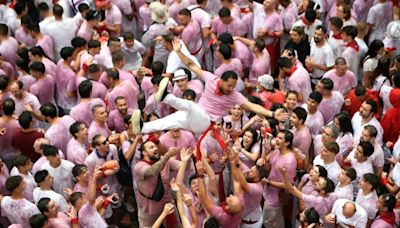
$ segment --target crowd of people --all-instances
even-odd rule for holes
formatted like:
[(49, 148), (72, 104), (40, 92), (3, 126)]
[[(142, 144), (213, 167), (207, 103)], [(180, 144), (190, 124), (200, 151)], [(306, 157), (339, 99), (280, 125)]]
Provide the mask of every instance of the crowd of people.
[(392, 228), (400, 226), (400, 17), (399, 0), (105, 0), (7, 0), (0, 3), (0, 222), (2, 227), (63, 228), (143, 227), (272, 228), (296, 227), (313, 228), (327, 227)]

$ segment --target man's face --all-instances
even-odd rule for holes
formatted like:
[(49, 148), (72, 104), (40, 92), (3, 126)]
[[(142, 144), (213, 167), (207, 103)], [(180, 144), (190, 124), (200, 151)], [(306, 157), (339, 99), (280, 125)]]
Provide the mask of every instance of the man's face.
[(318, 192), (323, 191), (326, 186), (326, 182), (324, 178), (323, 177), (319, 177), (318, 181), (316, 183), (315, 190)]
[(307, 109), (310, 110), (316, 110), (318, 106), (318, 105), (317, 101), (313, 100), (312, 98), (308, 98), (307, 103)]
[(299, 120), (297, 116), (293, 111), (290, 117), (290, 122), (292, 127), (296, 127), (299, 123)]
[(190, 181), (190, 186), (192, 193), (196, 193), (199, 189), (199, 181), (197, 177), (196, 179), (192, 179), (191, 183)]
[(186, 77), (187, 78), (183, 78), (175, 81), (175, 82), (180, 90), (183, 91), (187, 89), (188, 83), (188, 78)]
[(355, 151), (354, 158), (358, 160), (358, 159), (362, 159), (364, 156), (363, 152), (363, 148), (361, 146), (357, 146)]
[(54, 156), (46, 156), (46, 158), (49, 162), (51, 164), (57, 165), (61, 164), (61, 159), (59, 155), (58, 154)]
[(107, 120), (108, 114), (105, 108), (106, 107), (99, 107), (99, 109), (98, 107), (94, 113), (94, 119), (96, 119), (98, 121), (102, 122), (106, 122)]
[(54, 201), (52, 200), (50, 200), (47, 206), (47, 212), (46, 212), (48, 217), (53, 218), (53, 217), (57, 217), (58, 211), (58, 207)]
[(150, 160), (154, 161), (158, 161), (160, 158), (160, 156), (157, 145), (154, 143), (150, 141), (148, 141), (144, 146), (144, 153), (148, 156)]
[(320, 93), (323, 94), (324, 94), (325, 90), (324, 91), (324, 86), (319, 80), (318, 83), (316, 85), (315, 90)]
[(341, 65), (337, 65), (335, 66), (337, 75), (342, 76), (346, 73), (348, 69), (347, 64), (339, 64)]
[(48, 175), (47, 176), (44, 180), (43, 182), (45, 182), (45, 184), (49, 186), (53, 186), (54, 182), (54, 180), (53, 176), (51, 176), (50, 174)]
[(80, 129), (76, 134), (78, 138), (87, 139), (88, 135), (88, 131), (87, 127), (83, 124), (81, 124), (80, 127)]
[(181, 136), (181, 132), (180, 129), (172, 129), (170, 130), (171, 136), (172, 138), (176, 139), (180, 137)]
[(322, 132), (322, 137), (321, 135), (322, 141), (323, 142), (333, 142), (337, 139), (334, 138), (332, 129), (328, 127), (325, 127)]
[(371, 136), (368, 131), (369, 130), (363, 129), (362, 132), (360, 139), (361, 140), (359, 141), (370, 142), (372, 137)]
[(223, 24), (228, 25), (232, 22), (233, 19), (232, 16), (227, 16), (225, 17), (220, 17), (220, 21), (221, 20)]
[(319, 168), (315, 166), (309, 171), (309, 179), (312, 180), (317, 180), (317, 177), (318, 179), (320, 175), (319, 171)]
[(359, 113), (360, 111), (360, 116), (365, 119), (369, 118), (374, 114), (371, 111), (372, 108), (371, 105), (370, 105), (365, 102), (363, 102), (360, 108)]
[(126, 47), (130, 48), (134, 47), (134, 40), (133, 39), (129, 39), (124, 41), (126, 46)]
[(253, 183), (257, 181), (258, 179), (259, 181), (259, 174), (257, 169), (256, 166), (254, 166), (246, 172), (244, 174), (245, 176), (247, 181), (251, 183)]
[(332, 153), (324, 146), (323, 145), (321, 152), (321, 159), (325, 160), (330, 158), (330, 157)]
[(81, 174), (76, 178), (80, 181), (88, 182), (89, 180), (89, 173), (86, 167), (83, 167), (81, 170)]
[(98, 145), (96, 147), (100, 152), (105, 153), (109, 150), (109, 143), (108, 138), (107, 138), (104, 136), (100, 136), (98, 139)]
[(367, 189), (371, 187), (371, 185), (367, 182), (365, 181), (364, 177), (361, 177), (359, 180), (358, 185), (360, 189)]
[(317, 30), (314, 30), (314, 39), (315, 43), (319, 43), (320, 42), (324, 39), (325, 35), (323, 32), (324, 31), (319, 30), (315, 29)]
[(227, 95), (231, 93), (235, 90), (237, 82), (237, 80), (232, 78), (229, 78), (229, 79), (225, 81), (223, 79), (220, 85), (220, 89), (223, 94)]
[(348, 178), (346, 174), (346, 172), (343, 168), (340, 173), (338, 175), (338, 180), (340, 183), (344, 183)]
[(18, 98), (16, 99), (21, 99), (23, 95), (23, 90), (19, 88), (18, 84), (14, 83), (12, 83), (10, 87), (10, 91), (14, 97)]
[(118, 111), (123, 115), (125, 116), (127, 114), (128, 110), (128, 108), (127, 103), (125, 99), (118, 99), (116, 102), (116, 106)]
[(285, 140), (285, 134), (283, 132), (279, 132), (276, 140), (276, 144), (279, 149), (282, 149), (287, 147), (288, 146), (286, 141)]
[(179, 24), (185, 26), (189, 24), (191, 18), (189, 16), (183, 15), (178, 15), (178, 20)]
[(285, 102), (287, 106), (287, 108), (291, 110), (295, 108), (296, 107), (298, 103), (298, 99), (296, 95), (292, 93), (290, 93), (286, 98)]
[(242, 115), (242, 109), (239, 105), (235, 105), (234, 107), (230, 109), (231, 115), (238, 117)]

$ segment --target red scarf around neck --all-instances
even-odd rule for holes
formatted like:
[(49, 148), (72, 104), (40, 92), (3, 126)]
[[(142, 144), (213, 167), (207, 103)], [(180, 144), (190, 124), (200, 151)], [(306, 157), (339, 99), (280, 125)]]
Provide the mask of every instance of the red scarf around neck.
[(217, 81), (215, 90), (215, 94), (220, 96), (224, 95), (223, 94), (220, 89), (220, 86), (222, 82), (221, 78), (220, 80)]
[(144, 159), (140, 160), (150, 165), (152, 165), (156, 163), (158, 161), (147, 161)]
[(346, 47), (350, 47), (357, 51), (358, 52), (359, 51), (359, 47), (356, 41), (354, 40), (352, 41), (347, 43)]
[(380, 219), (381, 219), (393, 226), (394, 226), (395, 222), (395, 214), (392, 210), (392, 212), (379, 212)]
[(290, 70), (288, 73), (290, 77), (297, 69), (297, 67), (295, 64)]
[(308, 30), (310, 26), (306, 18), (304, 16), (302, 17), (301, 18), (302, 22), (304, 23)]
[(334, 34), (331, 36), (335, 39), (341, 40), (342, 38), (343, 40), (342, 33), (343, 32), (338, 32), (340, 33)]

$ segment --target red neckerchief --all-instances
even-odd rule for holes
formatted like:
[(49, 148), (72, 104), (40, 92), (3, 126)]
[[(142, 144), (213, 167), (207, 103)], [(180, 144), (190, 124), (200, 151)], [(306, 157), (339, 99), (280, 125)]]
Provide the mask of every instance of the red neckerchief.
[(288, 73), (290, 77), (297, 69), (297, 67), (295, 64), (290, 70)]
[(142, 161), (150, 165), (152, 165), (156, 163), (156, 161), (147, 161), (143, 159), (140, 161)]
[(343, 39), (342, 34), (342, 32), (339, 33), (335, 34), (332, 35), (332, 36), (334, 39), (338, 39), (339, 40)]
[(222, 82), (221, 78), (220, 80), (217, 81), (216, 84), (215, 94), (221, 96), (224, 94), (220, 91), (220, 86)]
[(304, 23), (307, 28), (308, 30), (310, 26), (308, 23), (308, 22), (304, 16), (302, 17), (301, 18), (302, 22)]
[(9, 8), (14, 9), (15, 4), (14, 1), (11, 1), (8, 6)]
[(393, 226), (395, 223), (395, 214), (392, 210), (392, 212), (379, 212), (380, 219), (381, 219)]
[(354, 40), (352, 41), (347, 43), (346, 47), (350, 47), (357, 51), (358, 52), (359, 51), (359, 47), (356, 41)]

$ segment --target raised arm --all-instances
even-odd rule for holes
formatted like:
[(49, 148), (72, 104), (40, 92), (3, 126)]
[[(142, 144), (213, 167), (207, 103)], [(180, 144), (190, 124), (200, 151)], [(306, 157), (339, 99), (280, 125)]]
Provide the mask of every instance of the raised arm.
[(294, 187), (288, 176), (286, 168), (280, 167), (279, 170), (281, 173), (284, 179), (286, 187), (286, 190), (293, 195), (302, 200), (303, 194), (301, 191)]
[(208, 162), (206, 157), (204, 156), (203, 155), (202, 160), (203, 164), (205, 168), (205, 171), (208, 177), (208, 192), (215, 197), (219, 196), (218, 195), (218, 191), (217, 186), (218, 186), (216, 176), (214, 171)]
[(198, 66), (190, 59), (181, 52), (181, 40), (176, 37), (175, 37), (173, 41), (172, 42), (174, 50), (177, 54), (181, 60), (189, 69), (190, 70), (196, 74), (199, 78), (203, 80), (203, 78), (202, 76), (204, 71)]
[(173, 213), (175, 209), (175, 207), (172, 203), (168, 203), (164, 205), (164, 208), (161, 214), (160, 215), (151, 227), (152, 228), (157, 228), (161, 227), (162, 224), (164, 220), (168, 215)]
[(214, 204), (211, 198), (208, 196), (205, 184), (204, 175), (205, 172), (203, 164), (200, 160), (196, 164), (197, 174), (198, 172), (199, 178), (199, 197), (202, 204), (205, 210), (210, 214), (211, 212), (211, 210), (214, 205)]
[(181, 220), (182, 226), (184, 228), (192, 227), (184, 209), (183, 200), (183, 195), (175, 179), (172, 179), (170, 183), (170, 184), (172, 191), (176, 192), (176, 196), (177, 200), (176, 204), (177, 206), (179, 215)]
[(89, 184), (89, 186), (87, 198), (90, 205), (94, 206), (96, 201), (97, 184), (97, 180), (99, 176), (103, 173), (99, 167), (96, 167), (93, 173), (92, 179)]
[(240, 160), (239, 158), (234, 151), (230, 148), (228, 150), (228, 154), (231, 166), (231, 168), (233, 179), (239, 183), (240, 183), (240, 185), (241, 189), (247, 193), (250, 191), (250, 187), (244, 175), (240, 170), (239, 168), (240, 166)]
[(275, 118), (279, 121), (280, 121), (284, 120), (288, 118), (288, 114), (286, 113), (284, 109), (279, 109), (274, 112), (271, 111), (266, 109), (262, 106), (257, 104), (255, 104), (249, 101), (246, 101), (246, 102), (242, 104), (242, 107), (247, 110), (263, 116)]
[(188, 163), (190, 160), (192, 156), (192, 151), (189, 149), (184, 148), (180, 150), (181, 164), (180, 166), (177, 174), (176, 181), (178, 185), (182, 185), (183, 187), (184, 181), (186, 168)]
[(168, 151), (165, 155), (161, 157), (161, 159), (151, 166), (147, 168), (144, 172), (144, 178), (152, 177), (158, 175), (165, 166), (169, 159), (170, 158), (176, 155), (176, 154), (179, 150), (179, 148), (173, 147), (168, 150)]

